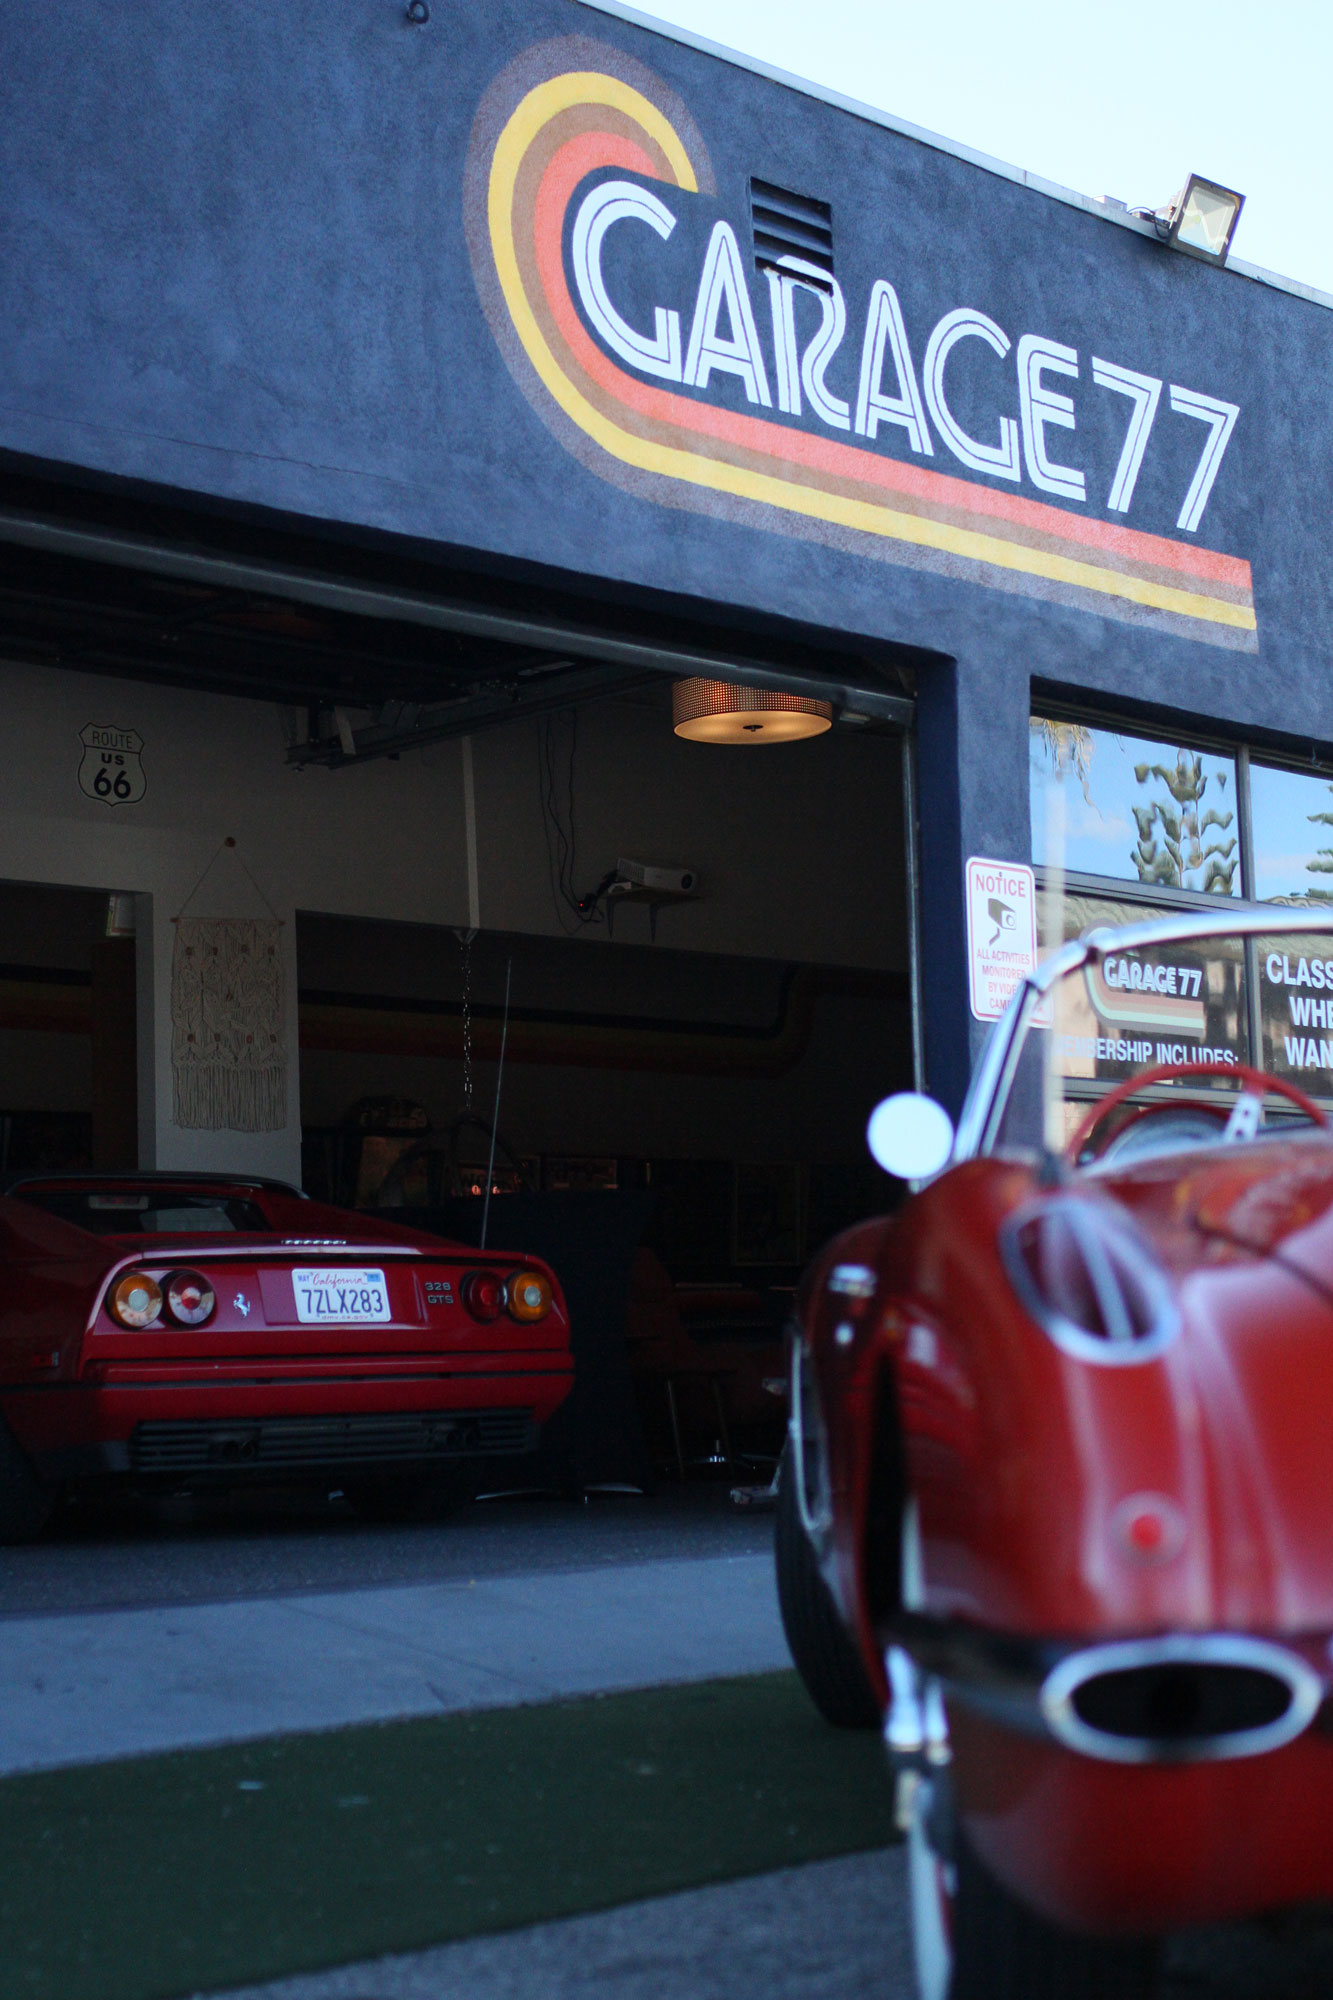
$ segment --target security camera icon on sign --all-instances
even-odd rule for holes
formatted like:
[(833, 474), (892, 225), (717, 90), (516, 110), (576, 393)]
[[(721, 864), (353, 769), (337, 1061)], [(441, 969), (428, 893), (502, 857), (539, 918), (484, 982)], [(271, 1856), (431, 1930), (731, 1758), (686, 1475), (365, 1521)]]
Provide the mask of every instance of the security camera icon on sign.
[(1017, 921), (1016, 913), (1010, 905), (998, 897), (990, 897), (988, 904), (989, 917), (996, 927), (994, 934), (988, 942), (988, 949), (994, 946), (1004, 932), (1015, 930)]

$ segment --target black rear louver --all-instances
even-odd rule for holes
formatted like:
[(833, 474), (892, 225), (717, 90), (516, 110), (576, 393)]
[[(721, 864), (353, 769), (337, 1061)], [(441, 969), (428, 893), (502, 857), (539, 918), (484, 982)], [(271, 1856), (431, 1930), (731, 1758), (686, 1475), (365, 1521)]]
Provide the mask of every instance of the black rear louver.
[(830, 204), (789, 191), (753, 177), (749, 185), (755, 262), (760, 271), (776, 267), (783, 256), (794, 256), (826, 275), (826, 288), (831, 291), (834, 271)]

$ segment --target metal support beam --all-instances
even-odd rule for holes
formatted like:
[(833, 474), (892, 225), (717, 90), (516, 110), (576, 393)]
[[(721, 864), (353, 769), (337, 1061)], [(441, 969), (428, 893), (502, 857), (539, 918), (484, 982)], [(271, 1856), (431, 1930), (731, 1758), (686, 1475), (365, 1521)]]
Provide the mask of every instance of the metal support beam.
[(398, 718), (354, 727), (344, 716), (337, 735), (291, 746), (286, 753), (288, 763), (300, 767), (316, 764), (338, 769), (436, 742), (474, 734), (524, 718), (555, 711), (589, 698), (602, 698), (654, 683), (652, 674), (615, 675), (598, 668), (584, 668), (538, 676), (510, 690), (488, 691), (450, 702), (419, 708), (408, 725)]
[(665, 647), (570, 624), (401, 591), (341, 581), (333, 576), (96, 531), (9, 510), (0, 510), (0, 540), (93, 561), (306, 603), (356, 616), (396, 620), (601, 662), (647, 674), (721, 679), (833, 702), (836, 706), (909, 727), (915, 706), (906, 696), (824, 675), (690, 647)]

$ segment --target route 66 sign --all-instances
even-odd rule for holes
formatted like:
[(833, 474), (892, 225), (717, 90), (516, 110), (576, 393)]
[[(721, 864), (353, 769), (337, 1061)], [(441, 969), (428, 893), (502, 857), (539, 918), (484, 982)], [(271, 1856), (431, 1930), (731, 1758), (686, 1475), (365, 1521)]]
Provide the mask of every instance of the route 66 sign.
[(79, 733), (83, 751), (78, 773), (79, 788), (89, 797), (109, 805), (138, 803), (146, 793), (146, 779), (141, 760), (143, 740), (137, 731), (89, 724)]

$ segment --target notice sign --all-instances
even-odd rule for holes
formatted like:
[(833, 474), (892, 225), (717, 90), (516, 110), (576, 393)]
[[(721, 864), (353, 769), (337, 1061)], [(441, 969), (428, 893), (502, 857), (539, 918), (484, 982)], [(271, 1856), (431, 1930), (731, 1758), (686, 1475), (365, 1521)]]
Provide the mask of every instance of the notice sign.
[(1037, 965), (1037, 946), (1035, 879), (1031, 867), (973, 857), (966, 863), (967, 940), (972, 1014), (979, 1020), (996, 1020), (1002, 1015), (1020, 979)]

